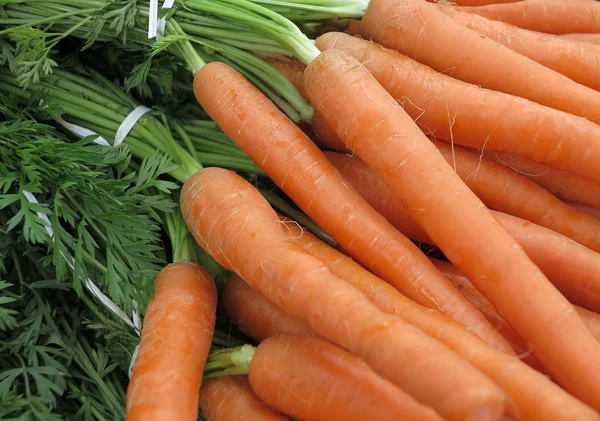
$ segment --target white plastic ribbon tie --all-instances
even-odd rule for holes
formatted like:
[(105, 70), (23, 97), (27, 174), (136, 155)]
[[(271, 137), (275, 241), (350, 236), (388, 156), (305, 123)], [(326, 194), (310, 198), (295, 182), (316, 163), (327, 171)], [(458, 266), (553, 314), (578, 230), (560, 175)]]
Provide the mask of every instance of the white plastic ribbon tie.
[(81, 126), (74, 124), (66, 122), (62, 117), (57, 115), (58, 116), (54, 116), (54, 120), (72, 133), (82, 138), (95, 135), (98, 136), (92, 141), (95, 143), (104, 146), (110, 146), (109, 142), (101, 136), (95, 132), (91, 130)]
[(119, 127), (116, 133), (114, 140), (113, 146), (116, 147), (120, 145), (124, 140), (135, 125), (141, 117), (152, 110), (152, 109), (145, 106), (138, 106), (125, 118)]
[[(158, 0), (150, 0), (149, 13), (149, 20), (148, 37), (149, 39), (156, 38), (157, 40), (161, 39), (164, 34), (166, 26), (166, 20), (164, 17), (159, 19), (158, 16)], [(174, 6), (175, 0), (164, 0), (162, 7), (164, 9), (170, 9)]]

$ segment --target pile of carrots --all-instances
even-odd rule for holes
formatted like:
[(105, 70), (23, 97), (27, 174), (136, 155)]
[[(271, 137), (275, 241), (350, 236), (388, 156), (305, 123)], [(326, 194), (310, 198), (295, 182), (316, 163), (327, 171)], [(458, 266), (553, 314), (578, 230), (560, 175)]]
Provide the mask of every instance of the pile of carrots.
[[(236, 70), (218, 61), (203, 66), (194, 77), (194, 90), (198, 102), (220, 127), (298, 207), (336, 241), (332, 247), (276, 212), (252, 184), (229, 169), (207, 168), (196, 172), (183, 186), (180, 209), (196, 242), (232, 275), (220, 294), (206, 271), (196, 263), (180, 262), (167, 266), (156, 280), (156, 294), (149, 305), (128, 392), (128, 420), (196, 420), (200, 411), (205, 420), (414, 420), (483, 421), (506, 420), (600, 421), (600, 52), (600, 3), (593, 0), (463, 0), (452, 4), (410, 0), (371, 0), (362, 20), (351, 20), (345, 32), (326, 32), (315, 41), (320, 53), (307, 65), (285, 57), (266, 56), (316, 108), (311, 128), (300, 128)], [(242, 348), (210, 352), (218, 303), (240, 330), (255, 342)]]

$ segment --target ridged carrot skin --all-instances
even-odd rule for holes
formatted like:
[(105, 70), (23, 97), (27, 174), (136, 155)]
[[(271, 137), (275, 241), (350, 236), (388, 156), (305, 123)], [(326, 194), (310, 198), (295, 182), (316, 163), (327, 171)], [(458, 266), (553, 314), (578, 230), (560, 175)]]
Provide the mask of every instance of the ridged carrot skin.
[(266, 298), (247, 284), (243, 279), (236, 275), (232, 275), (229, 280), (221, 295), (222, 302), (227, 315), (234, 324), (243, 332), (250, 337), (259, 342), (269, 337), (280, 334), (289, 335), (317, 335), (305, 320), (290, 315), (272, 303)]
[(259, 399), (253, 391), (246, 376), (224, 376), (214, 378), (207, 381), (203, 384), (200, 390), (200, 405), (205, 421), (291, 421), (291, 419), (272, 408)]
[(569, 33), (571, 34), (567, 34), (559, 35), (564, 38), (578, 41), (583, 42), (592, 43), (590, 44), (600, 45), (600, 34), (573, 33)]
[(577, 312), (592, 335), (596, 340), (600, 341), (600, 314), (590, 311), (580, 307), (576, 307)]
[(497, 420), (504, 410), (504, 395), (491, 381), (439, 342), (398, 318), (382, 312), (357, 289), (333, 275), (322, 262), (308, 254), (288, 238), (278, 216), (261, 194), (249, 183), (233, 172), (218, 168), (208, 168), (195, 173), (183, 187), (181, 198), (182, 213), (190, 231), (200, 246), (222, 265), (240, 276), (272, 302), (293, 316), (306, 320), (316, 333), (362, 358), (376, 372), (423, 403), (431, 406), (448, 420)]
[(127, 390), (127, 421), (177, 420), (186, 421), (197, 421), (199, 393), (205, 362), (210, 349), (215, 324), (217, 295), (215, 283), (206, 270), (199, 265), (188, 262), (177, 262), (167, 266), (159, 273), (155, 283), (155, 294), (149, 303), (146, 311), (139, 350)]
[(215, 62), (204, 66), (194, 79), (194, 91), (203, 108), (230, 138), (313, 220), (359, 261), (409, 297), (426, 306), (437, 309), (468, 326), (487, 343), (501, 350), (511, 351), (510, 345), (491, 327), (489, 323), (451, 284), (431, 263), (420, 249), (393, 227), (346, 184), (339, 173), (324, 156), (321, 150), (290, 120), (252, 84), (227, 65)]

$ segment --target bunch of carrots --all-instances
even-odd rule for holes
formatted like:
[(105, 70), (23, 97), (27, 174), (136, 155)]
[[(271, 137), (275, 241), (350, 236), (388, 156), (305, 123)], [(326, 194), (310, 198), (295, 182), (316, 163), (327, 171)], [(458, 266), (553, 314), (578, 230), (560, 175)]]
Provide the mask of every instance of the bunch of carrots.
[[(310, 126), (299, 127), (241, 73), (218, 60), (195, 68), (193, 90), (200, 105), (236, 145), (336, 243), (332, 247), (276, 211), (254, 185), (232, 170), (210, 166), (189, 174), (181, 192), (181, 211), (190, 232), (200, 247), (231, 274), (224, 290), (218, 292), (209, 273), (196, 263), (181, 261), (165, 267), (156, 280), (156, 293), (149, 305), (127, 394), (127, 420), (196, 420), (199, 406), (205, 420), (414, 420), (483, 421), (506, 420), (600, 421), (600, 17), (600, 3), (593, 0), (462, 0), (451, 4), (414, 0), (369, 0), (354, 12), (338, 12), (348, 25), (342, 31), (329, 29), (312, 42), (290, 51), (289, 57), (266, 54), (262, 57), (284, 74), (315, 109)], [(277, 22), (292, 22), (302, 9), (335, 17), (334, 1), (222, 1)], [(218, 305), (249, 339), (244, 347), (210, 351)], [(281, 4), (289, 5), (289, 21)]]

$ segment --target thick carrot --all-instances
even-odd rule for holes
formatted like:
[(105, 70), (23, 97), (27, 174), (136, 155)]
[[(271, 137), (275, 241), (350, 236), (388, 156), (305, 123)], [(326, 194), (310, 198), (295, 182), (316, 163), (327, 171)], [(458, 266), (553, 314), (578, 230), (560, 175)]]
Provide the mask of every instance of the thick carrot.
[(258, 398), (251, 388), (247, 377), (243, 376), (224, 376), (211, 379), (205, 382), (200, 389), (200, 405), (205, 421), (289, 421), (290, 419), (267, 405)]
[(306, 320), (316, 333), (359, 356), (382, 376), (424, 403), (431, 406), (448, 420), (497, 420), (504, 410), (504, 396), (487, 378), (443, 345), (402, 320), (382, 312), (376, 307), (357, 289), (333, 275), (322, 262), (306, 253), (289, 239), (277, 215), (258, 191), (238, 175), (225, 169), (210, 168), (198, 172), (184, 185), (181, 197), (182, 211), (188, 227), (200, 246), (222, 265), (236, 273), (272, 302), (291, 315)]
[(582, 419), (595, 420), (600, 419), (597, 413), (581, 403), (545, 377), (514, 358), (490, 348), (461, 325), (441, 314), (418, 305), (363, 268), (351, 259), (325, 244), (308, 232), (301, 230), (296, 224), (286, 223), (290, 238), (313, 256), (323, 261), (333, 273), (358, 288), (383, 311), (400, 317), (432, 336), (437, 338), (483, 372), (499, 385), (512, 401), (507, 410), (515, 420), (578, 420)]
[[(595, 121), (600, 123), (600, 93), (577, 83), (555, 71), (547, 68), (491, 39), (482, 36), (449, 17), (434, 4), (418, 0), (391, 1), (387, 0), (370, 0), (370, 4), (361, 22), (361, 32), (385, 47), (392, 48), (436, 70), (458, 79), (493, 90), (507, 93)], [(523, 4), (519, 3), (500, 5), (506, 7)], [(563, 0), (549, 0), (550, 4), (557, 1)], [(544, 0), (540, 4), (549, 2)]]
[(464, 10), (492, 19), (509, 23), (522, 28), (545, 33), (557, 34), (580, 33), (600, 33), (600, 5), (595, 1), (543, 0), (527, 0), (522, 2), (507, 4), (494, 4), (485, 6), (464, 8)]
[(567, 171), (549, 167), (529, 160), (516, 155), (512, 155), (498, 152), (488, 152), (484, 151), (484, 156), (487, 158), (507, 166), (527, 177), (555, 195), (562, 199), (598, 208), (600, 208), (600, 184), (594, 182)]
[(463, 12), (441, 4), (439, 8), (456, 20), (460, 22), (468, 28), (474, 31), (504, 45), (514, 51), (566, 76), (576, 82), (596, 90), (600, 90), (600, 79), (596, 76), (600, 70), (600, 46), (591, 45), (574, 40), (527, 30), (502, 22), (488, 19), (483, 16), (472, 13)]
[(581, 318), (584, 323), (593, 336), (600, 342), (600, 316), (599, 314), (585, 309), (580, 307), (576, 307), (578, 314)]
[[(600, 311), (600, 294), (596, 293), (600, 287), (600, 255), (563, 236), (545, 228), (499, 212), (491, 211), (492, 215), (511, 235), (527, 253), (529, 257), (549, 278), (558, 289), (572, 302), (597, 312)], [(429, 244), (434, 244), (427, 234), (410, 215), (408, 211), (395, 196), (389, 187), (358, 158), (338, 153), (329, 152), (325, 155), (338, 169), (350, 185), (354, 187), (369, 203), (398, 229), (412, 239)]]
[(596, 218), (600, 218), (600, 209), (590, 206), (572, 202), (566, 202), (568, 205), (572, 207), (588, 214)]
[[(600, 169), (596, 163), (600, 161), (600, 126), (584, 119), (513, 96), (481, 88), (477, 86), (462, 82), (440, 73), (403, 55), (367, 41), (341, 33), (329, 33), (317, 39), (317, 45), (322, 51), (331, 48), (341, 49), (357, 58), (401, 105), (425, 133), (432, 133), (438, 138), (486, 151), (508, 152), (553, 167), (570, 170), (575, 173), (600, 182)], [(494, 53), (488, 52), (487, 56), (492, 57)], [(504, 69), (511, 67), (498, 66)]]
[(272, 303), (266, 298), (247, 284), (244, 280), (236, 275), (232, 275), (222, 293), (221, 297), (226, 313), (234, 324), (239, 327), (241, 331), (256, 341), (260, 342), (267, 338), (278, 334), (301, 335), (315, 335), (314, 331), (305, 320), (290, 315)]
[(310, 100), (341, 139), (385, 182), (451, 262), (466, 275), (522, 337), (533, 345), (535, 354), (553, 377), (578, 398), (600, 410), (600, 344), (591, 336), (572, 306), (531, 260), (510, 234), (495, 220), (482, 202), (472, 193), (410, 117), (358, 60), (340, 50), (331, 49), (322, 53), (308, 65), (304, 75), (304, 83)]
[(559, 36), (566, 38), (567, 39), (569, 39), (579, 41), (590, 43), (597, 45), (600, 45), (600, 34), (573, 33), (569, 34), (564, 34)]
[(347, 186), (339, 173), (310, 139), (254, 86), (231, 68), (221, 63), (209, 63), (197, 75), (194, 82), (195, 95), (206, 111), (241, 149), (245, 151), (296, 204), (345, 249), (366, 266), (414, 300), (429, 307), (438, 309), (471, 328), (491, 346), (510, 351), (510, 346), (490, 325), (488, 321), (464, 298), (413, 243), (395, 229), (351, 188)]
[(302, 62), (282, 56), (269, 54), (261, 54), (261, 56), (284, 75), (294, 86), (303, 97), (307, 99), (302, 81), (303, 73), (305, 66)]
[(155, 294), (148, 305), (144, 321), (139, 351), (133, 369), (127, 390), (127, 421), (174, 419), (196, 421), (198, 413), (199, 391), (205, 362), (210, 348), (215, 324), (217, 295), (215, 283), (206, 270), (197, 264), (186, 262), (177, 262), (167, 266), (159, 273), (155, 283)]
[(337, 346), (318, 338), (310, 337), (278, 335), (267, 339), (258, 346), (252, 358), (249, 371), (249, 379), (253, 390), (268, 404), (299, 419), (307, 421), (330, 421), (336, 419), (351, 421), (361, 421), (367, 419), (396, 421), (400, 419), (419, 421), (443, 421), (432, 409), (422, 405), (371, 370), (361, 359)]

